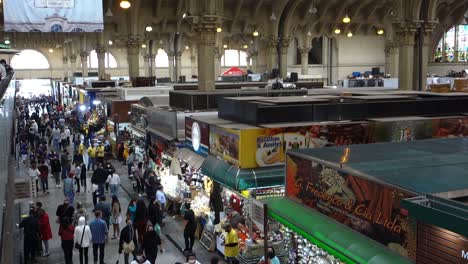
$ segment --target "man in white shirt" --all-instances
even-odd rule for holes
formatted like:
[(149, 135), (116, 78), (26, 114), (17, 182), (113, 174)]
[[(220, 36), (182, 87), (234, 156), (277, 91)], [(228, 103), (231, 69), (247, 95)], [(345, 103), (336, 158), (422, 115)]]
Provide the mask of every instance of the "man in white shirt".
[(156, 193), (156, 199), (160, 204), (161, 208), (161, 212), (160, 217), (161, 217), (160, 222), (161, 224), (164, 217), (164, 214), (166, 206), (166, 196), (163, 190), (163, 186), (161, 185), (160, 185)]
[(39, 191), (39, 188), (38, 181), (40, 174), (40, 172), (37, 167), (35, 162), (32, 162), (28, 172), (28, 174), (31, 178), (31, 183), (35, 182), (36, 186), (36, 193), (40, 192)]
[(60, 143), (61, 137), (60, 128), (59, 130), (56, 126), (52, 131), (51, 138), (52, 136), (53, 145), (56, 152), (59, 153), (60, 151)]
[(118, 186), (119, 188), (120, 182), (120, 178), (118, 174), (114, 173), (113, 173), (108, 176), (107, 181), (109, 184), (111, 191), (112, 196), (117, 196)]
[(67, 144), (67, 146), (70, 146), (70, 140), (71, 132), (68, 126), (66, 126), (64, 131)]

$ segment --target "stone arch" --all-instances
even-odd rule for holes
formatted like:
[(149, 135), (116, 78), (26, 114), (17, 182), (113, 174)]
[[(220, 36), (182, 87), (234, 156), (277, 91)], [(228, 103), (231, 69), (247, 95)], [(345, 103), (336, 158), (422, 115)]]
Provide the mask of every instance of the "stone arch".
[[(13, 68), (20, 69), (28, 70), (33, 69), (50, 69), (51, 67), (50, 58), (45, 54), (42, 51), (34, 49), (24, 49), (18, 54), (13, 56), (10, 63), (11, 63)], [(22, 58), (22, 56), (24, 56), (27, 58)], [(37, 66), (34, 64), (33, 63), (37, 63)], [(33, 55), (36, 58), (32, 58)], [(25, 66), (27, 65), (33, 65), (31, 66)], [(43, 65), (46, 64), (46, 66)]]

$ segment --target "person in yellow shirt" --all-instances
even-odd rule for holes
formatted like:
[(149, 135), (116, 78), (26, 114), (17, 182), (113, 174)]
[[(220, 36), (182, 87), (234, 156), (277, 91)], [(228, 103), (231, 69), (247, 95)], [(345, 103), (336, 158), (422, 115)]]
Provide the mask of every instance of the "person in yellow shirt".
[(226, 223), (222, 226), (226, 233), (223, 245), (225, 246), (224, 253), (228, 264), (237, 264), (239, 263), (237, 259), (235, 258), (238, 256), (239, 252), (239, 241), (237, 233), (231, 226), (229, 223)]
[(83, 156), (84, 155), (84, 151), (85, 147), (83, 142), (80, 142), (78, 150), (78, 153)]
[(95, 167), (96, 151), (96, 147), (92, 145), (90, 145), (90, 147), (88, 149), (88, 169), (89, 171), (91, 167), (94, 172)]
[(96, 151), (97, 161), (102, 164), (104, 163), (105, 149), (101, 141), (99, 141), (98, 144), (97, 148), (96, 146)]

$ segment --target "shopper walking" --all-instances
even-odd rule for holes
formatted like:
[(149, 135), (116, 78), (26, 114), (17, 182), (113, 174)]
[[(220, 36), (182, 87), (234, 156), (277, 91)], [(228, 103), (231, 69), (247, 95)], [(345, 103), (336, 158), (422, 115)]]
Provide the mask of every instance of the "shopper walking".
[(90, 227), (86, 225), (86, 221), (85, 217), (80, 217), (78, 220), (78, 226), (75, 227), (74, 236), (74, 241), (75, 247), (78, 247), (80, 264), (88, 264), (88, 250), (92, 242), (92, 235)]
[(75, 173), (71, 172), (69, 173), (69, 177), (64, 180), (64, 185), (63, 189), (64, 195), (69, 201), (70, 205), (73, 205), (74, 203), (75, 191), (75, 185), (74, 174)]
[(145, 203), (143, 199), (138, 199), (137, 202), (136, 206), (135, 219), (135, 223), (137, 231), (138, 237), (138, 242), (141, 244), (143, 241), (143, 236), (145, 232), (147, 224), (147, 208)]
[(80, 185), (81, 169), (80, 163), (75, 163), (75, 166), (73, 170), (74, 175), (75, 183), (77, 187), (77, 193), (80, 193), (81, 190)]
[(101, 196), (99, 201), (95, 207), (95, 211), (100, 211), (102, 220), (105, 222), (108, 229), (110, 228), (109, 223), (110, 225), (111, 207), (107, 202), (106, 204), (106, 198), (105, 196)]
[(66, 218), (72, 219), (72, 217), (74, 213), (74, 207), (70, 205), (69, 200), (66, 198), (65, 197), (63, 204), (58, 206), (56, 212), (57, 219), (55, 223), (62, 224)]
[(136, 200), (132, 199), (132, 201), (131, 199), (127, 208), (127, 219), (129, 219), (133, 222), (131, 223), (135, 223), (136, 204)]
[(268, 246), (267, 250), (268, 254), (267, 255), (268, 259), (266, 262), (264, 256), (261, 258), (259, 263), (270, 264), (280, 264), (280, 260), (279, 259), (276, 255), (274, 248), (272, 246)]
[(41, 185), (42, 185), (43, 193), (49, 193), (48, 180), (49, 170), (48, 166), (44, 163), (44, 160), (40, 160), (39, 163), (40, 165), (38, 169), (40, 173)]
[(137, 252), (136, 255), (136, 259), (130, 263), (133, 264), (154, 264), (152, 263), (148, 260), (147, 259), (144, 255), (143, 252)]
[(88, 149), (88, 170), (92, 169), (94, 172), (95, 168), (96, 148), (91, 144)]
[(158, 201), (156, 200), (155, 200), (151, 202), (150, 203), (148, 207), (148, 218), (151, 223), (155, 228), (157, 224), (158, 225), (159, 225), (160, 217), (160, 206)]
[(134, 260), (136, 259), (135, 252), (135, 250), (138, 244), (137, 243), (135, 228), (134, 229), (132, 220), (128, 219), (127, 218), (126, 225), (122, 230), (120, 234), (119, 245), (119, 254), (124, 254), (124, 264), (128, 264), (129, 262), (129, 255), (132, 254)]
[(62, 173), (62, 179), (66, 179), (68, 174), (69, 174), (71, 165), (71, 162), (68, 151), (65, 150), (63, 154), (61, 156), (61, 161), (60, 161), (62, 168), (61, 167)]
[(93, 255), (94, 263), (97, 263), (98, 259), (98, 250), (99, 252), (99, 262), (100, 264), (104, 264), (105, 246), (105, 244), (107, 240), (108, 233), (108, 229), (106, 223), (101, 218), (101, 211), (96, 210), (98, 211), (95, 211), (95, 219), (90, 223), (90, 227), (92, 235), (93, 251)]
[(109, 183), (110, 188), (112, 197), (113, 196), (117, 196), (118, 189), (120, 185), (120, 179), (119, 175), (114, 172), (115, 173), (110, 172), (110, 174), (107, 179), (107, 183)]
[(86, 175), (87, 173), (86, 166), (84, 162), (82, 162), (81, 165), (81, 172), (80, 179), (81, 185), (82, 185), (84, 189), (83, 191), (86, 193), (87, 191), (87, 179)]
[(30, 176), (31, 184), (35, 184), (36, 186), (36, 193), (40, 192), (39, 191), (39, 187), (38, 182), (40, 174), (41, 175), (39, 170), (37, 169), (36, 164), (34, 161), (32, 161), (29, 169), (28, 174)]
[(166, 196), (164, 192), (163, 187), (164, 186), (160, 185), (156, 193), (156, 198), (158, 201), (161, 207), (160, 221), (160, 224), (163, 224), (164, 215), (166, 206)]
[(36, 202), (36, 212), (38, 216), (38, 222), (39, 226), (40, 238), (43, 244), (43, 250), (42, 255), (43, 257), (48, 256), (50, 255), (49, 250), (49, 242), (52, 238), (52, 234), (51, 229), (49, 217), (46, 211), (42, 209), (42, 203), (40, 202)]
[(148, 261), (152, 264), (154, 264), (157, 257), (158, 249), (159, 246), (162, 253), (162, 249), (161, 245), (162, 245), (161, 239), (158, 234), (154, 231), (153, 226), (149, 225), (146, 232), (144, 233), (143, 238), (142, 248), (143, 248), (145, 255)]
[(112, 196), (111, 209), (111, 219), (110, 219), (113, 226), (113, 235), (112, 239), (116, 239), (116, 238), (120, 237), (120, 233), (121, 213), (121, 206), (117, 196)]
[(197, 225), (196, 223), (194, 211), (191, 208), (191, 204), (186, 202), (185, 206), (186, 210), (184, 217), (185, 226), (184, 231), (185, 248), (184, 251), (187, 251), (192, 252), (195, 240), (195, 234)]
[(99, 196), (104, 196), (105, 194), (104, 190), (105, 184), (107, 180), (108, 176), (108, 171), (105, 170), (102, 163), (100, 163), (97, 168), (93, 173), (91, 180), (92, 183), (98, 185), (98, 190)]
[(60, 130), (56, 125), (52, 131), (51, 138), (51, 139), (53, 146), (56, 152), (58, 153), (60, 152), (60, 148), (61, 134)]
[(105, 151), (105, 149), (102, 143), (102, 141), (98, 141), (98, 146), (96, 148), (96, 153), (97, 161), (101, 163), (104, 163)]
[(30, 209), (29, 216), (25, 217), (19, 224), (19, 228), (23, 228), (23, 233), (24, 239), (23, 237), (24, 247), (23, 249), (24, 253), (24, 264), (32, 263), (36, 262), (35, 258), (35, 254), (36, 250), (39, 240), (40, 233), (39, 232), (39, 226), (38, 221), (34, 215), (35, 211)]
[(79, 219), (82, 217), (84, 217), (87, 223), (89, 219), (89, 217), (87, 211), (83, 206), (81, 202), (77, 202), (76, 209), (74, 213), (73, 214), (72, 221), (73, 219), (73, 224), (74, 226), (78, 226), (79, 224)]
[(65, 218), (59, 228), (59, 233), (58, 233), (61, 238), (61, 243), (62, 249), (64, 253), (65, 264), (71, 264), (73, 263), (72, 259), (73, 257), (74, 233), (75, 228), (72, 224), (71, 222), (71, 218)]
[(189, 253), (187, 257), (187, 261), (186, 264), (202, 264), (197, 260), (196, 255), (195, 253), (194, 253)]
[(53, 154), (52, 153), (50, 162), (52, 174), (55, 180), (56, 188), (60, 188), (61, 176), (60, 178), (61, 168), (61, 164), (59, 160), (55, 154)]
[(227, 260), (227, 264), (237, 264), (239, 263), (237, 259), (235, 258), (238, 256), (239, 252), (239, 248), (238, 237), (237, 232), (233, 229), (229, 223), (225, 223), (227, 224), (224, 224), (223, 228), (226, 232), (224, 242), (223, 240), (222, 245), (225, 247), (224, 254)]

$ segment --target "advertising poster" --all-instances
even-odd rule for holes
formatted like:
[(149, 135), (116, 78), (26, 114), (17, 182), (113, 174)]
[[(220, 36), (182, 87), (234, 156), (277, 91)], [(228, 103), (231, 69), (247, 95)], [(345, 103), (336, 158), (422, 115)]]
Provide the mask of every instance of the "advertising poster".
[(419, 140), (428, 139), (432, 138), (432, 120), (428, 119), (422, 119), (418, 120), (412, 120), (406, 121), (402, 120), (396, 121), (379, 121), (373, 122), (371, 133), (373, 136), (372, 142), (401, 142)]
[(285, 154), (288, 150), (308, 148), (318, 148), (326, 146), (338, 146), (354, 144), (363, 144), (368, 143), (368, 125), (365, 121), (361, 123), (351, 123), (329, 124), (299, 127), (271, 128), (264, 128), (241, 130), (240, 166), (243, 168), (253, 168), (283, 165), (285, 161)]
[(433, 138), (441, 138), (464, 137), (468, 137), (468, 117), (461, 117), (459, 118), (449, 118), (437, 119), (433, 120)]
[(210, 153), (215, 156), (231, 164), (238, 166), (240, 165), (239, 159), (240, 137), (240, 132), (232, 129), (218, 127), (216, 126), (210, 126), (209, 144), (210, 148)]
[(206, 123), (193, 120), (192, 118), (186, 117), (185, 120), (185, 139), (186, 137), (185, 143), (186, 147), (203, 156), (207, 156), (209, 152), (209, 142), (210, 126)]
[(5, 31), (20, 32), (101, 32), (104, 30), (102, 1), (90, 0), (4, 0), (3, 6), (4, 8), (4, 23)]
[(326, 167), (318, 163), (288, 154), (286, 168), (286, 196), (331, 218), (388, 247), (399, 254), (414, 260), (416, 251), (416, 234), (415, 224), (409, 221), (407, 211), (400, 208), (401, 200), (413, 196), (400, 190)]

